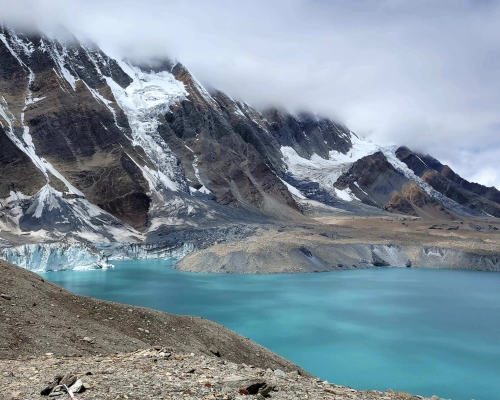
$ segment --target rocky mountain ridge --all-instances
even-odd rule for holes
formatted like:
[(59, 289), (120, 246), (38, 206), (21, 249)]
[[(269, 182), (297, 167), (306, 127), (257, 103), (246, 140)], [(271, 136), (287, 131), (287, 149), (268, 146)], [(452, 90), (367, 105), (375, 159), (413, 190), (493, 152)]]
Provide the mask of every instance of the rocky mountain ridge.
[(41, 35), (26, 35), (2, 26), (0, 33), (0, 243), (5, 248), (16, 244), (66, 240), (89, 246), (96, 243), (142, 243), (150, 241), (162, 230), (183, 227), (202, 227), (251, 222), (258, 223), (286, 220), (303, 221), (304, 207), (311, 203), (355, 213), (395, 213), (430, 219), (449, 219), (483, 216), (500, 217), (500, 192), (465, 180), (430, 156), (419, 155), (404, 147), (383, 147), (361, 138), (339, 123), (307, 113), (294, 115), (278, 109), (260, 111), (221, 92), (208, 92), (183, 64), (167, 61), (159, 66), (135, 65), (129, 61), (112, 59), (94, 45), (73, 40), (61, 41)]

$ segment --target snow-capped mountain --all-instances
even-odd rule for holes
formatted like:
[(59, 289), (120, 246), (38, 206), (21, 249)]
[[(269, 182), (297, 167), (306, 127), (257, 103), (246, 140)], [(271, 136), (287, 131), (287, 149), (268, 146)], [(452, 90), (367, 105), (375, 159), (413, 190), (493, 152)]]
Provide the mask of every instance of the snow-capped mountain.
[(220, 92), (209, 93), (183, 64), (167, 61), (160, 66), (136, 65), (128, 61), (112, 59), (95, 46), (73, 40), (64, 43), (42, 35), (28, 36), (3, 27), (0, 31), (0, 226), (3, 240), (12, 244), (15, 237), (26, 236), (25, 241), (37, 242), (66, 239), (84, 243), (141, 243), (164, 226), (202, 226), (228, 221), (249, 220), (253, 218), (288, 218), (301, 212), (301, 204), (309, 199), (355, 212), (358, 207), (370, 206), (394, 212), (429, 218), (447, 215), (488, 215), (500, 217), (500, 191), (466, 181), (431, 157), (417, 154), (404, 147), (382, 147), (358, 137), (342, 124), (310, 114), (293, 115), (278, 109), (259, 111)]

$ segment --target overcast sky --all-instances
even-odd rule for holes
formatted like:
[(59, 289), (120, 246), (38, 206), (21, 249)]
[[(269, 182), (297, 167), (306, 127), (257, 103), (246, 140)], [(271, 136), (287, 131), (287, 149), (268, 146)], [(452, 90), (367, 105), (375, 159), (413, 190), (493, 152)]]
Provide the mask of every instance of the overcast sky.
[(62, 24), (78, 36), (87, 36), (115, 56), (146, 58), (168, 56), (180, 60), (203, 82), (259, 107), (275, 104), (292, 110), (306, 109), (339, 119), (352, 130), (382, 143), (405, 144), (414, 149), (428, 153), (451, 165), (458, 173), (471, 180), (500, 187), (500, 0), (204, 0), (0, 0), (0, 16), (9, 23), (53, 29)]

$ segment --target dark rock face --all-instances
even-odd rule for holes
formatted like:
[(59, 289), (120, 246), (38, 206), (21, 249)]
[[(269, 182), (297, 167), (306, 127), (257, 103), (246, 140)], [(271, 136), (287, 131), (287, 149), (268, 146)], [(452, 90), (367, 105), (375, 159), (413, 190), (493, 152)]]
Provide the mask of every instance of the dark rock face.
[[(273, 198), (277, 201), (296, 209), (295, 202), (284, 185), (266, 164), (266, 160), (257, 150), (253, 141), (248, 138), (239, 134), (242, 130), (241, 126), (235, 130), (231, 124), (218, 110), (218, 103), (209, 104), (204, 98), (203, 102), (190, 101), (186, 100), (172, 107), (171, 112), (165, 116), (166, 126), (162, 127), (162, 135), (181, 161), (191, 186), (203, 185), (209, 188), (215, 195), (219, 203), (233, 206), (246, 205), (260, 209), (266, 209), (266, 198)], [(199, 173), (197, 177), (193, 166), (194, 162)], [(188, 79), (181, 74), (180, 78)]]
[(400, 147), (396, 153), (397, 157), (434, 189), (448, 198), (477, 212), (483, 212), (500, 218), (500, 192), (494, 187), (489, 188), (479, 184), (469, 182), (458, 175), (448, 166), (441, 164), (439, 161), (428, 155), (418, 155), (405, 147)]
[[(340, 189), (348, 188), (364, 203), (382, 208), (390, 212), (431, 218), (438, 217), (451, 218), (449, 211), (436, 199), (432, 197), (418, 185), (394, 167), (382, 152), (377, 152), (372, 155), (364, 157), (353, 164), (349, 171), (344, 174), (337, 180), (336, 187)], [(417, 169), (423, 164), (417, 156), (406, 155), (405, 159)]]
[(461, 186), (450, 180), (444, 175), (436, 171), (432, 171), (426, 173), (423, 177), (424, 181), (430, 184), (433, 188), (447, 197), (475, 211), (485, 212), (496, 217), (500, 217), (500, 204), (478, 195), (465, 189)]
[(404, 147), (399, 147), (396, 151), (396, 156), (402, 161), (411, 169), (413, 170), (416, 175), (421, 177), (428, 171), (432, 170), (434, 168), (429, 166), (434, 164), (428, 164), (418, 155), (414, 153), (408, 148), (403, 146)]
[(17, 148), (7, 136), (0, 126), (0, 198), (8, 197), (11, 191), (20, 191), (28, 195), (32, 195), (36, 193), (36, 189), (45, 184), (45, 179), (43, 175), (31, 162), (28, 156)]
[[(148, 204), (146, 200), (147, 184), (133, 162), (123, 162), (130, 157), (139, 157), (128, 137), (130, 129), (126, 117), (118, 107), (113, 108), (116, 118), (105, 103), (114, 99), (103, 77), (107, 74), (114, 77), (125, 86), (131, 79), (111, 60), (97, 50), (93, 51), (100, 61), (100, 65), (95, 65), (89, 55), (89, 50), (76, 43), (63, 47), (60, 43), (44, 37), (26, 37), (5, 29), (1, 31), (4, 39), (0, 43), (0, 74), (2, 93), (8, 94), (4, 105), (5, 113), (12, 115), (11, 121), (13, 128), (10, 139), (12, 148), (12, 137), (17, 138), (23, 147), (30, 148), (23, 136), (24, 127), (28, 128), (37, 156), (46, 160), (59, 170), (71, 184), (81, 190), (88, 200), (101, 206), (112, 214), (135, 226), (142, 226), (147, 220)], [(59, 180), (49, 175), (43, 180), (25, 152), (25, 156), (17, 155), (16, 159), (18, 166), (22, 163), (24, 171), (31, 171), (29, 181), (24, 185), (22, 179), (15, 179), (19, 184), (18, 190), (26, 194), (33, 194), (48, 181), (59, 191), (67, 190)], [(9, 140), (4, 129), (0, 133), (0, 142), (6, 147)], [(30, 53), (22, 52), (21, 44), (30, 48)], [(11, 154), (24, 153), (17, 145), (18, 150)], [(97, 101), (98, 97), (95, 93), (101, 93), (102, 100)]]
[(395, 193), (400, 191), (409, 180), (396, 170), (387, 160), (382, 152), (377, 152), (372, 155), (364, 157), (353, 164), (349, 171), (342, 175), (337, 181), (335, 186), (339, 189), (349, 188), (360, 200), (370, 205), (375, 205), (382, 208), (389, 202)]
[(344, 126), (335, 123), (327, 119), (319, 119), (310, 114), (304, 113), (298, 116), (294, 116), (281, 112), (276, 109), (270, 109), (262, 114), (270, 124), (271, 132), (281, 146), (288, 146), (293, 148), (301, 157), (309, 158), (312, 154), (317, 154), (326, 159), (330, 150), (336, 150), (346, 154), (352, 147), (351, 138), (351, 132)]

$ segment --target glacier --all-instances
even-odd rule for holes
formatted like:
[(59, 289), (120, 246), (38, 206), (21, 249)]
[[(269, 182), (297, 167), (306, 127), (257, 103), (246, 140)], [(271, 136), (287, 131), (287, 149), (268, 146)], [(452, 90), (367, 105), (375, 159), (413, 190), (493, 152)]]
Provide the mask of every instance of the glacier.
[(82, 243), (73, 243), (55, 242), (53, 243), (39, 243), (27, 244), (9, 247), (0, 247), (0, 259), (34, 272), (43, 272), (69, 270), (84, 270), (112, 268), (114, 266), (108, 262), (112, 260), (149, 259), (175, 259), (179, 260), (197, 249), (193, 243), (183, 243), (173, 246), (166, 246), (159, 243), (150, 244), (146, 243), (104, 243), (92, 245), (86, 245)]
[(196, 246), (192, 243), (181, 243), (178, 245), (170, 246), (166, 246), (161, 243), (132, 243), (128, 244), (116, 243), (97, 244), (96, 246), (108, 260), (146, 259), (175, 259), (179, 260), (183, 258), (188, 254), (196, 250)]
[(40, 272), (70, 270), (100, 269), (112, 267), (108, 262), (107, 258), (100, 252), (92, 251), (87, 247), (81, 244), (73, 243), (46, 243), (28, 244), (4, 248), (0, 248), (0, 258), (21, 267), (34, 272)]

